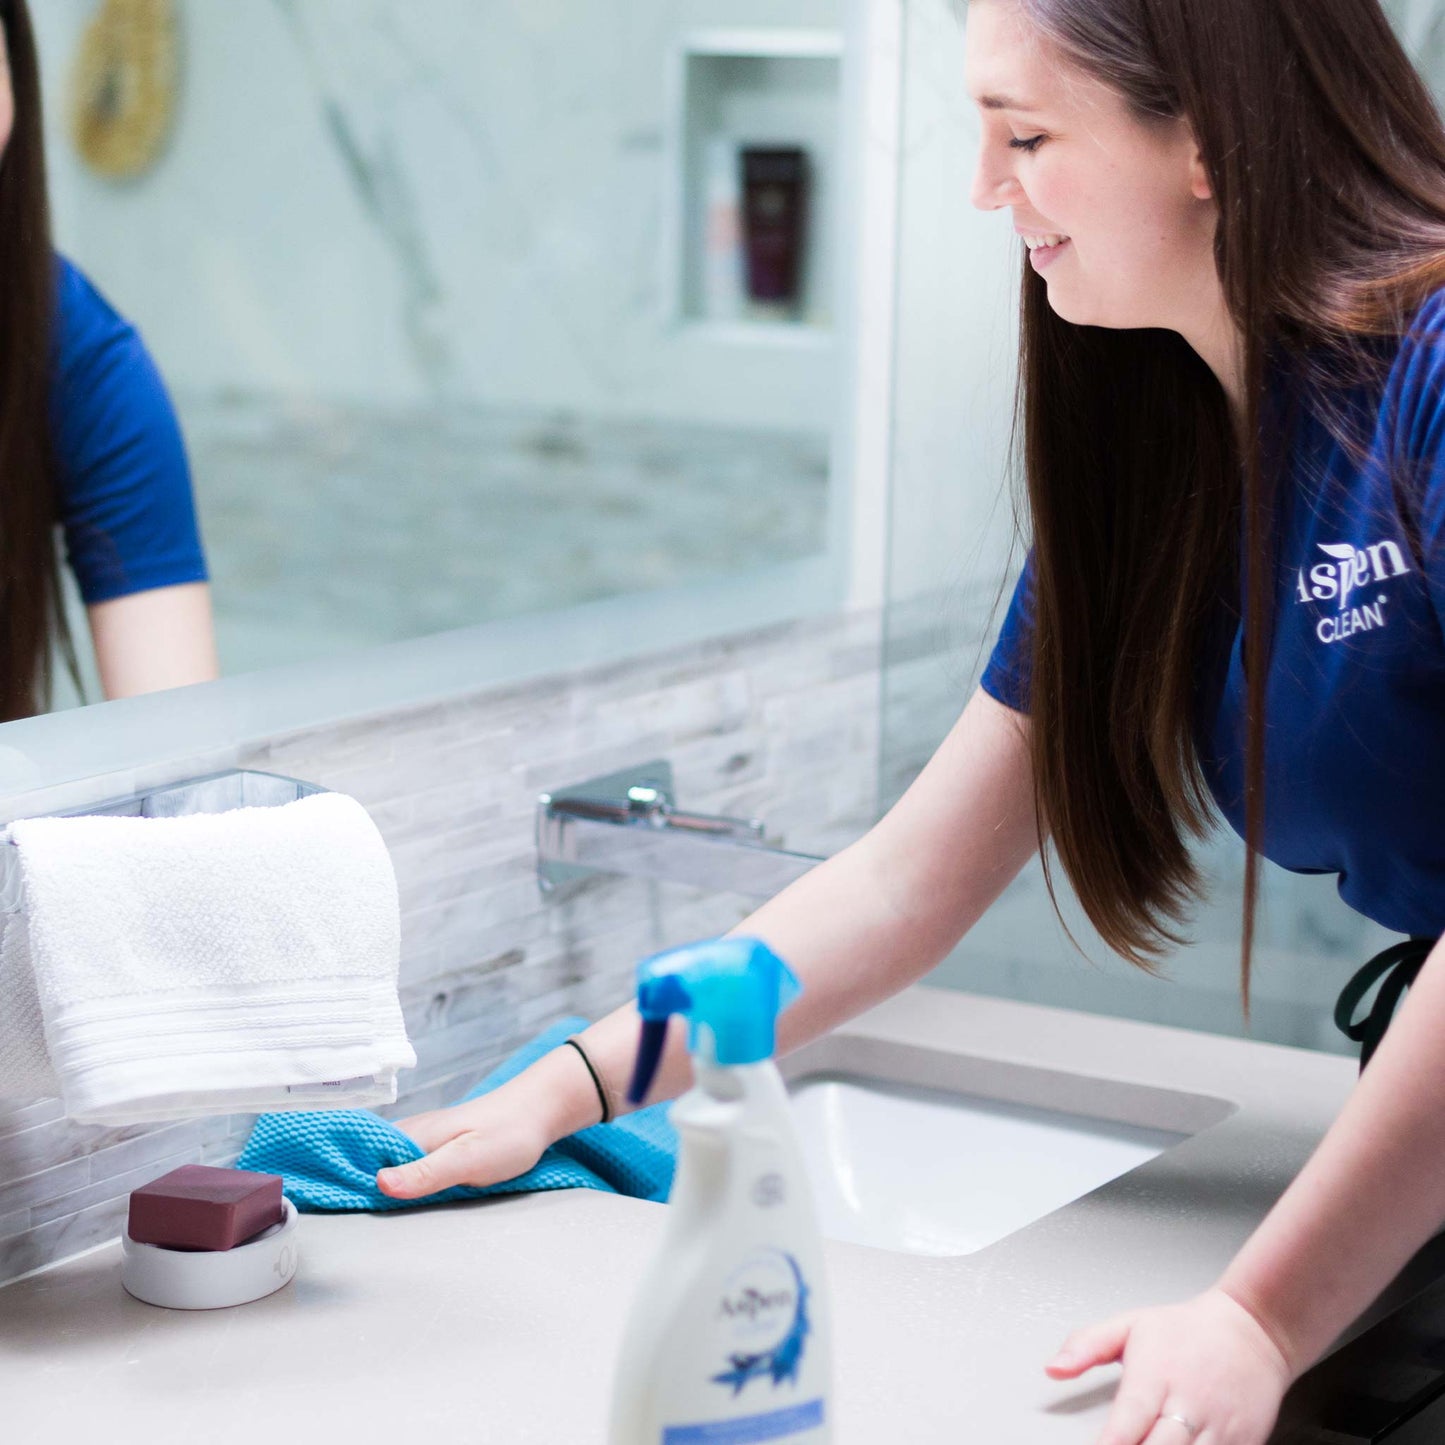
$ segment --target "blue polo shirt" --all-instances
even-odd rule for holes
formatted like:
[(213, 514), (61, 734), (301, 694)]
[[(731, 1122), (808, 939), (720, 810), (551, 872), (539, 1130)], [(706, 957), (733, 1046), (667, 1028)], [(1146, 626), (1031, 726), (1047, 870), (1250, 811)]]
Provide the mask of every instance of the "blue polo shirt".
[[(1280, 515), (1274, 642), (1266, 694), (1266, 768), (1263, 851), (1274, 863), (1297, 873), (1335, 873), (1343, 901), (1390, 931), (1432, 937), (1445, 933), (1445, 293), (1442, 289), (1421, 308), (1398, 347), (1383, 390), (1352, 392), (1349, 405), (1361, 408), (1370, 445), (1364, 459), (1350, 457), (1310, 408), (1305, 388), (1277, 374), (1275, 395), (1295, 399)], [(1244, 715), (1243, 622), (1237, 607), (1221, 617), (1219, 650), (1202, 661), (1197, 739), (1204, 772), (1219, 810), (1243, 834)], [(1017, 711), (1028, 711), (1029, 569), (1026, 565), (982, 680), (985, 691)]]
[(161, 377), (134, 328), (120, 317), (74, 265), (57, 257), (57, 293), (53, 327), (54, 368), (50, 401), (50, 422), (57, 466), (66, 555), (85, 603), (92, 604), (159, 587), (208, 580), (186, 455), (176, 418)]

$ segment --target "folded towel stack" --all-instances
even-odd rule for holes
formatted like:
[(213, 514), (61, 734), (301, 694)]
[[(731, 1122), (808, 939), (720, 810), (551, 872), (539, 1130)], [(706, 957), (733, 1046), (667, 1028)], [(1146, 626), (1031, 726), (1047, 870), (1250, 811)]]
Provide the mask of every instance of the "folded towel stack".
[(25, 910), (8, 918), (0, 951), (0, 1095), (59, 1093), (72, 1117), (85, 1122), (118, 1123), (222, 1113), (378, 1104), (395, 1100), (397, 1070), (415, 1065), (397, 999), (399, 916), (395, 879), (384, 843), (362, 806), (344, 795), (323, 792), (282, 806), (168, 818), (81, 816), (20, 820), (8, 829), (21, 859)]

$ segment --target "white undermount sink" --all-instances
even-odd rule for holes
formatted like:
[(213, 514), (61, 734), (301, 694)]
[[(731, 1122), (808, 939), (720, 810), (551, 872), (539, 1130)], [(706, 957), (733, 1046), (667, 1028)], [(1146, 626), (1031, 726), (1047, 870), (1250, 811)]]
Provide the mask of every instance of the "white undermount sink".
[(792, 1103), (825, 1236), (914, 1255), (957, 1256), (977, 1251), (1156, 1157), (1231, 1109), (1217, 1101), (1198, 1099), (1204, 1111), (1166, 1107), (1161, 1112), (1186, 1129), (1159, 1128), (831, 1070), (791, 1080)]

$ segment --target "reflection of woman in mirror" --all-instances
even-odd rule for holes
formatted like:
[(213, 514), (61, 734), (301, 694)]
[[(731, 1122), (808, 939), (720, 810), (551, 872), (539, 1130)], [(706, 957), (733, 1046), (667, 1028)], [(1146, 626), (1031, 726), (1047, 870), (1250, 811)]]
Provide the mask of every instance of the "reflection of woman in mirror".
[(0, 78), (0, 470), (0, 720), (28, 715), (47, 704), (53, 649), (69, 652), (54, 531), (63, 528), (67, 558), (85, 604), (105, 696), (118, 697), (210, 679), (217, 673), (207, 577), (183, 444), (163, 383), (135, 330), (122, 320), (75, 267), (55, 255), (50, 242), (37, 56), (25, 0), (0, 0), (6, 64)]
[[(1365, 1045), (1360, 1082), (1310, 1160), (1223, 1273), (1189, 1301), (1134, 1310), (1077, 1332), (1046, 1369), (1065, 1380), (1117, 1360), (1124, 1372), (1097, 1445), (1264, 1445), (1289, 1382), (1329, 1348), (1445, 1220), (1445, 189), (1445, 125), (1375, 0), (969, 0), (966, 87), (981, 117), (973, 202), (1015, 229), (1022, 259), (1020, 431), (1034, 545), (996, 650), (958, 724), (903, 799), (860, 841), (802, 878), (741, 925), (789, 958), (809, 990), (781, 1022), (780, 1043), (791, 1048), (920, 977), (951, 949), (1041, 845), (1049, 844), (1094, 927), (1117, 955), (1147, 968), (1174, 948), (1205, 885), (1193, 846), (1223, 818), (1247, 841), (1241, 966), (1247, 996), (1260, 856), (1300, 873), (1332, 874), (1351, 908), (1404, 939), (1364, 968), (1345, 990), (1337, 1016)], [(428, 1157), (381, 1173), (381, 1189), (401, 1198), (513, 1176), (552, 1139), (608, 1115), (635, 1046), (637, 1016), (626, 1008), (582, 1034), (590, 1059), (561, 1048), (484, 1098), (404, 1122)], [(1384, 975), (1376, 1010), (1357, 1026), (1348, 1007)], [(679, 1048), (664, 1065), (664, 1094), (683, 1086), (688, 1068)]]

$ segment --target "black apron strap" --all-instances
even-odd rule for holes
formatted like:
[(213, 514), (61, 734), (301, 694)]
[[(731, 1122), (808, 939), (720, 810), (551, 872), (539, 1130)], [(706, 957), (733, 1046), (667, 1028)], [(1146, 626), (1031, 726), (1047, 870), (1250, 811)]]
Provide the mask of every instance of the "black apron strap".
[[(1403, 994), (1414, 982), (1437, 940), (1428, 938), (1412, 938), (1387, 948), (1368, 961), (1346, 984), (1337, 1001), (1334, 1016), (1336, 1025), (1347, 1037), (1361, 1045), (1361, 1073), (1367, 1065), (1384, 1036)], [(1354, 1013), (1378, 981), (1380, 987), (1372, 1008), (1357, 1023)]]

